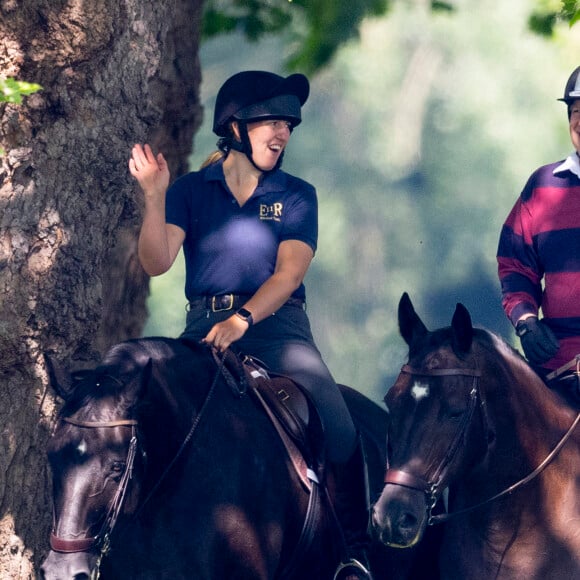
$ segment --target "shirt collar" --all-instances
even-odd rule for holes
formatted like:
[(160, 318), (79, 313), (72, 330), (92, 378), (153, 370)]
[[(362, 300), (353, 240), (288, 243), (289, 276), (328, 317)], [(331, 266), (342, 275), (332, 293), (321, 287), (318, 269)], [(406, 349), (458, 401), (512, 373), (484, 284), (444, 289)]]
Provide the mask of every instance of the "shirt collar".
[(567, 160), (564, 161), (553, 170), (553, 174), (561, 173), (566, 171), (570, 171), (580, 178), (580, 160), (577, 153), (575, 151), (565, 159)]
[[(285, 173), (279, 169), (275, 171), (263, 174), (255, 193), (255, 195), (260, 195), (264, 193), (276, 191), (284, 191), (287, 187), (287, 177)], [(206, 167), (205, 180), (208, 181), (221, 181), (225, 184), (225, 178), (223, 170), (223, 159)]]

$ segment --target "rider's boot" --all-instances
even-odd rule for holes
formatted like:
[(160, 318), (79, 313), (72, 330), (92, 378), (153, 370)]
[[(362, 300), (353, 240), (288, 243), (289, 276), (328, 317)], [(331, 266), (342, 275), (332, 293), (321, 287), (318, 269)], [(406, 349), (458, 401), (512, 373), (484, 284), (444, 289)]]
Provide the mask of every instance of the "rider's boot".
[(372, 580), (368, 561), (367, 552), (370, 545), (370, 537), (368, 532), (369, 520), (369, 507), (367, 471), (361, 440), (358, 436), (355, 450), (347, 462), (343, 463), (333, 463), (332, 468), (335, 478), (335, 497), (334, 501), (335, 509), (345, 539), (347, 554), (336, 570), (333, 580)]

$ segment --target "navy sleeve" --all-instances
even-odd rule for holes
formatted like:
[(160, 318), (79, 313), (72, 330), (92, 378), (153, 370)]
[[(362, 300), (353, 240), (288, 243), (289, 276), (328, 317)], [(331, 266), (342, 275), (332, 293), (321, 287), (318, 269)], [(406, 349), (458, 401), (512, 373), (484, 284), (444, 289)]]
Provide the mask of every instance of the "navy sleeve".
[(318, 208), (316, 192), (313, 186), (304, 181), (297, 178), (291, 178), (290, 183), (290, 192), (288, 206), (285, 213), (285, 217), (281, 233), (280, 240), (282, 241), (294, 239), (299, 240), (309, 245), (315, 253), (317, 247), (318, 229)]

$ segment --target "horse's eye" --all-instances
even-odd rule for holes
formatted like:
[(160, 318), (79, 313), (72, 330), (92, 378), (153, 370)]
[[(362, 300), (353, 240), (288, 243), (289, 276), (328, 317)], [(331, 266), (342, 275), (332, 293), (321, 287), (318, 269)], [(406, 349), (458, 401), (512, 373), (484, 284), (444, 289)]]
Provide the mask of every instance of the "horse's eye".
[(111, 467), (111, 471), (114, 476), (119, 476), (124, 472), (125, 468), (125, 463), (120, 461), (117, 461), (112, 463)]

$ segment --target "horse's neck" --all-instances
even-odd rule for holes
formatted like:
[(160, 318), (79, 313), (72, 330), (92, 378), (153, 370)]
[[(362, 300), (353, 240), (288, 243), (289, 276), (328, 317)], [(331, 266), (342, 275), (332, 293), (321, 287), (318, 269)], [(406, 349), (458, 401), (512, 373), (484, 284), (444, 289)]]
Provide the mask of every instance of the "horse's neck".
[[(493, 380), (497, 381), (495, 386), (496, 394), (491, 398), (489, 411), (492, 425), (497, 429), (496, 436), (497, 461), (503, 465), (502, 473), (523, 477), (522, 469), (533, 470), (545, 459), (566, 433), (575, 418), (575, 412), (564, 403), (522, 362), (516, 361), (521, 367), (495, 373)], [(569, 445), (578, 452), (579, 439), (569, 441)]]

